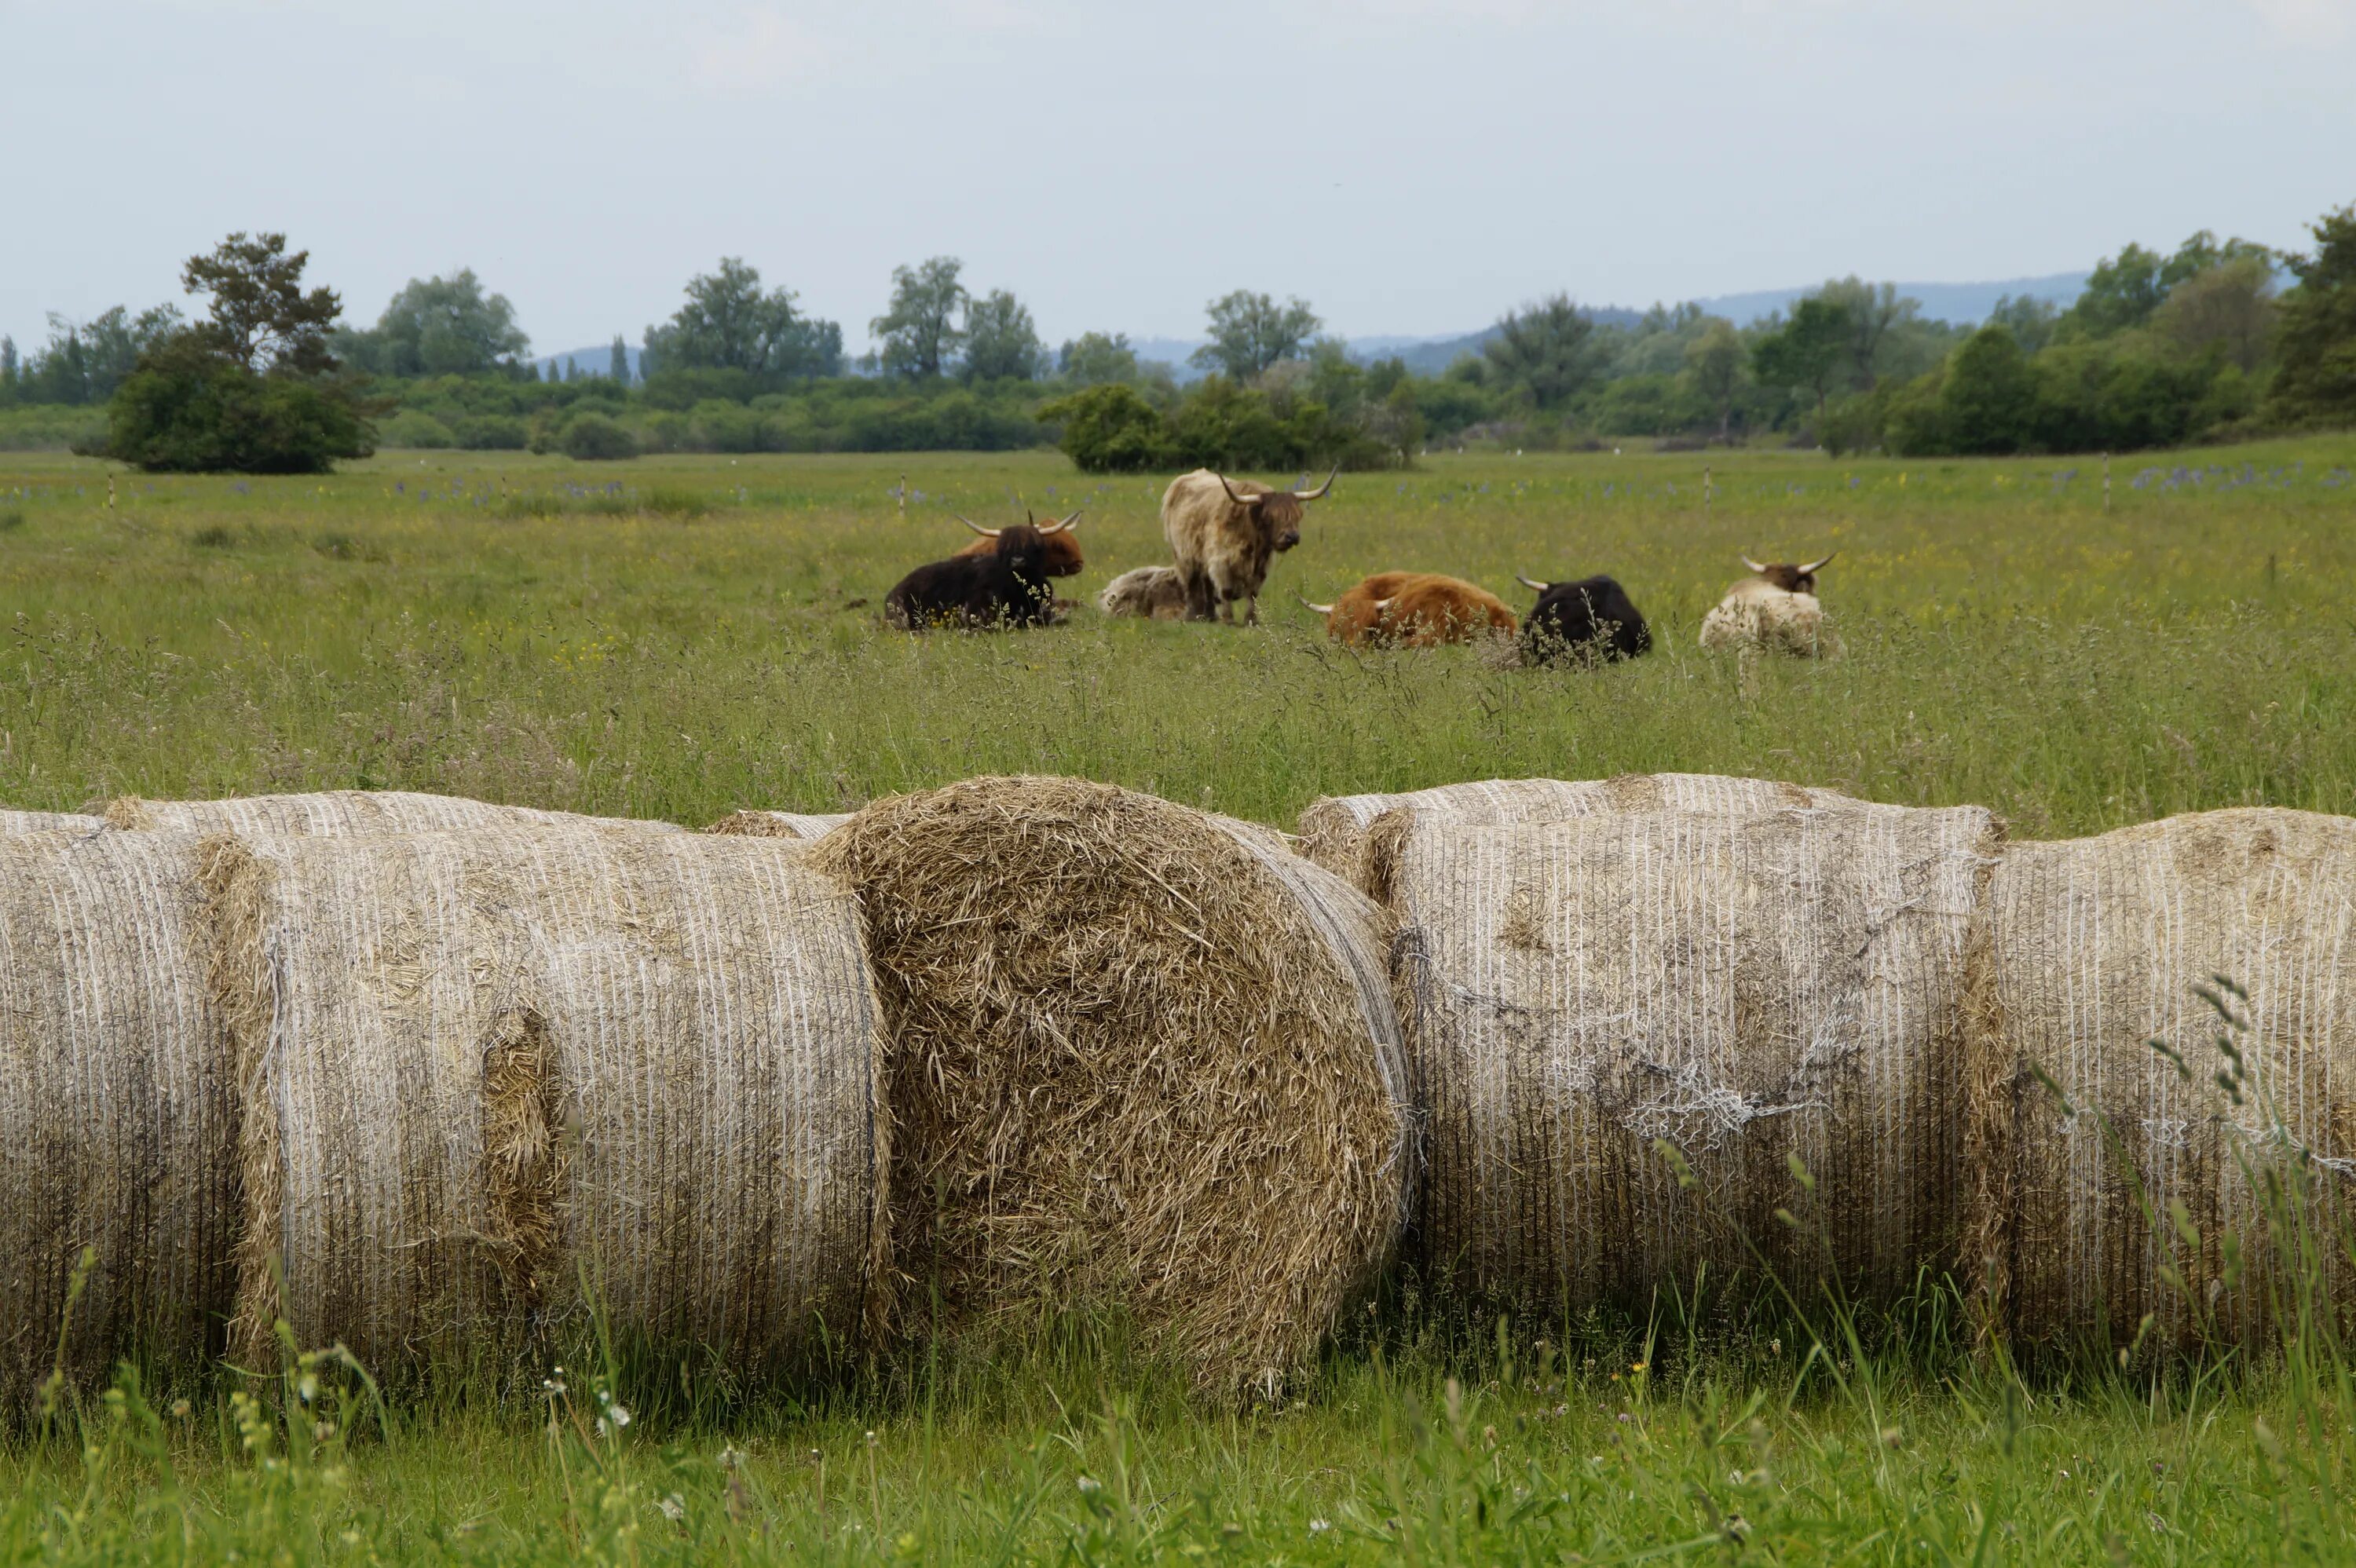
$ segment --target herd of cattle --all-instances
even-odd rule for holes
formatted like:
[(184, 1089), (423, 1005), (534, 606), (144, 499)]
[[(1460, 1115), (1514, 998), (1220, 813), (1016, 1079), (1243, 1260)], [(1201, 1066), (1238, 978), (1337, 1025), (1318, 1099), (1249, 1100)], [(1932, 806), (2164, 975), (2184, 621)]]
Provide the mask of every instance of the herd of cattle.
[[(1301, 602), (1325, 618), (1329, 635), (1347, 645), (1425, 646), (1499, 637), (1515, 639), (1528, 662), (1617, 660), (1642, 656), (1652, 647), (1652, 633), (1626, 591), (1608, 574), (1545, 582), (1516, 573), (1517, 581), (1538, 595), (1534, 608), (1520, 617), (1494, 594), (1460, 579), (1430, 572), (1386, 572), (1368, 577), (1328, 604)], [(1161, 516), (1174, 562), (1125, 571), (1104, 588), (1098, 603), (1108, 614), (1175, 620), (1234, 622), (1238, 601), (1252, 625), (1271, 559), (1299, 544), (1305, 507), (1331, 492), (1333, 475), (1314, 490), (1279, 489), (1200, 469), (1174, 479), (1162, 497)], [(959, 517), (979, 537), (950, 559), (919, 567), (896, 584), (885, 601), (886, 620), (900, 628), (1039, 626), (1066, 618), (1073, 605), (1055, 596), (1052, 579), (1077, 574), (1083, 564), (1076, 512), (1056, 521), (988, 528)], [(1743, 561), (1751, 573), (1732, 585), (1701, 624), (1700, 643), (1708, 648), (1750, 648), (1809, 656), (1831, 655), (1838, 647), (1815, 592), (1815, 574), (1832, 556), (1803, 564)]]

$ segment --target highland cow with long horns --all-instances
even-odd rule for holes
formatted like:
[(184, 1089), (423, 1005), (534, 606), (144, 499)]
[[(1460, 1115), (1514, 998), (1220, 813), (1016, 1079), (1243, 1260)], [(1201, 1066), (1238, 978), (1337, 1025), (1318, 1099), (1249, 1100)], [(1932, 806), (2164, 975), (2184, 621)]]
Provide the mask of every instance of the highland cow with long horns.
[(1232, 481), (1210, 469), (1198, 469), (1172, 482), (1162, 503), (1162, 525), (1185, 589), (1189, 621), (1234, 620), (1232, 606), (1238, 599), (1246, 603), (1245, 624), (1258, 624), (1257, 603), (1272, 557), (1296, 546), (1305, 504), (1329, 494), (1334, 475), (1313, 491), (1276, 490), (1249, 480)]

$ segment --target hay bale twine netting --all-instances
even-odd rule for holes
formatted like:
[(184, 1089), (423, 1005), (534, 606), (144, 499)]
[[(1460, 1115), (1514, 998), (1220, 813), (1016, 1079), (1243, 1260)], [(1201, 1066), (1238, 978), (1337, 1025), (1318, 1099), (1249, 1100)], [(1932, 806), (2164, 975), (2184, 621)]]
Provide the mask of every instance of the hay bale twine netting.
[(1508, 779), (1454, 784), (1403, 794), (1321, 797), (1303, 811), (1298, 824), (1302, 855), (1382, 899), (1385, 848), (1370, 837), (1377, 820), (1388, 817), (1395, 830), (1423, 821), (1488, 827), (1546, 824), (1594, 816), (1667, 810), (1714, 813), (1834, 807), (1859, 804), (1843, 794), (1775, 781), (1706, 774), (1662, 773), (1622, 775), (1598, 780)]
[(96, 816), (0, 808), (0, 836), (48, 831), (94, 832), (105, 826), (103, 819)]
[(1272, 1389), (1295, 1371), (1391, 1254), (1400, 1221), (1409, 1148), (1396, 1028), (1382, 975), (1379, 912), (1336, 880), (1284, 854), (1281, 837), (1114, 787), (1053, 778), (986, 778), (875, 804), (819, 842), (811, 855), (859, 891), (885, 1020), (892, 1116), (891, 1239), (900, 1327), (950, 1327), (1023, 1325), (1065, 1307), (1112, 1306), (1151, 1357), (1182, 1365), (1215, 1398)]
[[(65, 1372), (80, 1386), (102, 1380), (117, 1357), (140, 1349), (165, 1362), (195, 1363), (213, 1350), (232, 1295), (229, 1258), (235, 1224), (233, 1093), (228, 1044), (206, 983), (203, 911), (197, 896), (198, 842), (182, 835), (70, 832), (0, 837), (0, 1411), (21, 1410), (51, 1369), (65, 1325)], [(69, 1282), (85, 1246), (96, 1253), (84, 1292), (67, 1322)]]
[(241, 1157), (249, 1219), (239, 1246), (238, 1343), (254, 1354), (281, 1305), (271, 1265), (284, 1257), (284, 1315), (305, 1345), (340, 1340), (390, 1372), (508, 1359), (584, 1307), (583, 1276), (615, 1329), (666, 1349), (708, 1349), (734, 1373), (777, 1369), (814, 1349), (819, 1324), (838, 1346), (860, 1323), (875, 1211), (874, 1010), (850, 896), (800, 863), (794, 847), (743, 838), (522, 827), (399, 837), (209, 839), (206, 879), (222, 932), (217, 979), (237, 1048), (243, 1094)]
[(603, 817), (488, 803), (462, 797), (395, 791), (337, 790), (195, 801), (165, 801), (123, 795), (104, 804), (104, 819), (110, 826), (129, 830), (160, 829), (247, 836), (366, 837), (427, 832), (586, 826), (667, 832), (684, 831), (670, 823)]
[[(1886, 1293), (1953, 1255), (1963, 957), (1970, 918), (1997, 830), (1987, 811), (1853, 805), (1841, 809), (1594, 816), (1551, 826), (1471, 827), (1425, 821), (1403, 835), (1389, 879), (1400, 928), (1396, 969), (1419, 1105), (1427, 1118), (1424, 1189), (1412, 1255), (1430, 1276), (1484, 1300), (1541, 1311), (1644, 1302), (1655, 1293), (1757, 1269), (1753, 1247), (1790, 1286), (1804, 1289), (1833, 1269), (1850, 1285)], [(1805, 1194), (1787, 1163), (1795, 1156), (1816, 1184)], [(1690, 1168), (1689, 1190), (1662, 1145)]]
[(712, 823), (702, 831), (719, 835), (807, 840), (818, 839), (850, 819), (850, 814), (800, 814), (758, 809), (738, 810)]
[[(2183, 1344), (2208, 1329), (2252, 1341), (2269, 1331), (2269, 1293), (2285, 1287), (2250, 1173), (2282, 1168), (2295, 1143), (2314, 1152), (2305, 1188), (2317, 1200), (2335, 1200), (2356, 1162), (2356, 821), (2281, 809), (2232, 809), (2171, 818), (2082, 840), (2009, 846), (1994, 878), (1976, 954), (1970, 1061), (1973, 1260), (1989, 1291), (1994, 1326), (2029, 1342), (2089, 1339), (2107, 1348), (2134, 1342), (2148, 1312), (2158, 1344)], [(2347, 1212), (2334, 1200), (2319, 1205), (2328, 1283), (2346, 1304), (2351, 1273), (2336, 1228)], [(2249, 1028), (2229, 1032), (2193, 988), (2222, 974), (2248, 994), (2228, 1001)], [(2244, 1055), (2243, 1103), (2235, 1105), (2215, 1078), (2232, 1064), (2214, 1044), (2223, 1032)], [(2199, 1240), (2181, 1234), (2170, 1209), (2179, 1203)], [(2237, 1280), (2227, 1264), (2229, 1236), (2244, 1262)], [(2157, 1040), (2180, 1054), (2186, 1071), (2147, 1042)]]

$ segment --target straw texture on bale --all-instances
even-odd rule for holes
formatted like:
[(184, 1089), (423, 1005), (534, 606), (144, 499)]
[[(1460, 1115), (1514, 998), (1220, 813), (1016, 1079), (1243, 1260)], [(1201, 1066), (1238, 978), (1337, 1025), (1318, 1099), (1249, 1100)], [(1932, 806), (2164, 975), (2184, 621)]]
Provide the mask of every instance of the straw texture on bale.
[(1271, 1390), (1294, 1373), (1395, 1246), (1408, 1168), (1394, 1029), (1368, 939), (1380, 917), (1307, 866), (1289, 870), (1279, 837), (1114, 787), (1051, 778), (981, 779), (872, 805), (811, 851), (860, 893), (885, 1020), (893, 1128), (892, 1239), (897, 1328), (958, 1327), (1022, 1324), (1068, 1306), (1117, 1309), (1147, 1355), (1180, 1365), (1214, 1398)]
[[(2273, 1253), (2243, 1161), (2280, 1161), (2277, 1126), (2318, 1156), (2308, 1179), (2329, 1198), (2356, 1171), (2356, 820), (2278, 809), (2233, 809), (2181, 816), (2072, 842), (2016, 844), (2004, 850), (1976, 938), (1969, 1062), (1972, 1196), (1967, 1266), (1987, 1293), (1992, 1326), (2026, 1342), (2083, 1339), (2125, 1346), (2151, 1312), (2158, 1344), (2182, 1343), (2208, 1319), (2225, 1336), (2253, 1340), (2265, 1334)], [(2218, 1017), (2191, 989), (2221, 974), (2247, 991), (2244, 1104), (2235, 1107), (2219, 1086)], [(2350, 1272), (2332, 1241), (2329, 1282), (2346, 1303)], [(2233, 1234), (2246, 1266), (2229, 1288), (2224, 1247)], [(2189, 1245), (2170, 1216), (2179, 1202), (2200, 1234)], [(2157, 1040), (2181, 1053), (2190, 1077), (2147, 1042)], [(2041, 1070), (2067, 1103), (2036, 1079)]]
[(67, 1336), (65, 1371), (80, 1385), (102, 1381), (115, 1359), (141, 1346), (162, 1360), (194, 1361), (210, 1353), (231, 1298), (229, 1254), (235, 1228), (233, 1096), (228, 1043), (208, 988), (196, 841), (179, 835), (51, 832), (0, 837), (0, 1408), (21, 1408), (53, 1365), (71, 1275), (85, 1246), (96, 1256)]
[[(1964, 945), (1996, 834), (1987, 812), (1864, 806), (1749, 814), (1648, 813), (1510, 828), (1425, 824), (1407, 837), (1394, 876), (1401, 1006), (1428, 1139), (1414, 1256), (1432, 1275), (1500, 1305), (1557, 1310), (1611, 1301), (1640, 1307), (1652, 1293), (1755, 1269), (1754, 1245), (1787, 1284), (1803, 1289), (1832, 1265), (1850, 1285), (1887, 1292), (1907, 1284), (1916, 1264), (1954, 1255)], [(1687, 1190), (1660, 1144), (1678, 1151), (1697, 1184)], [(1797, 1156), (1817, 1186), (1805, 1197), (1786, 1162)]]
[(423, 832), (589, 826), (675, 832), (682, 830), (666, 822), (597, 817), (420, 793), (388, 791), (339, 790), (198, 801), (162, 801), (125, 795), (106, 803), (103, 816), (110, 826), (133, 830), (171, 829), (193, 833), (306, 837), (370, 837)]
[(252, 1350), (280, 1305), (270, 1260), (284, 1257), (284, 1315), (303, 1344), (341, 1341), (389, 1371), (504, 1360), (584, 1305), (584, 1276), (613, 1327), (669, 1348), (710, 1349), (734, 1371), (756, 1372), (808, 1355), (818, 1319), (836, 1344), (858, 1328), (876, 1214), (875, 1019), (852, 901), (783, 844), (701, 835), (513, 829), (391, 837), (209, 839), (206, 877), (223, 933), (217, 977), (237, 1046), (243, 1093), (241, 1160), (249, 1218), (239, 1249), (238, 1342)]
[(1299, 822), (1301, 853), (1381, 899), (1383, 867), (1369, 837), (1377, 818), (1404, 812), (1407, 823), (1433, 822), (1472, 826), (1541, 825), (1600, 816), (1665, 810), (1722, 813), (1854, 805), (1852, 798), (1834, 792), (1769, 780), (1702, 774), (1661, 773), (1574, 781), (1537, 778), (1468, 782), (1404, 794), (1323, 797), (1305, 809)]
[(94, 832), (105, 826), (103, 819), (95, 816), (8, 809), (0, 809), (0, 836), (50, 831)]
[(712, 834), (806, 840), (817, 839), (850, 819), (849, 814), (798, 814), (765, 810), (751, 809), (736, 811), (709, 826), (704, 831)]

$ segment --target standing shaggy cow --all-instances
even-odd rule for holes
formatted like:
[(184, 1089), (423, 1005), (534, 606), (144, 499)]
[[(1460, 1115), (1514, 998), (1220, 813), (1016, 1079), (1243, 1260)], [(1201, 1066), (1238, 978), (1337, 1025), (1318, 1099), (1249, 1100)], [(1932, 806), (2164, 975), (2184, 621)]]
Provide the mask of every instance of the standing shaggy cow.
[(1237, 599), (1246, 602), (1245, 624), (1257, 624), (1257, 603), (1272, 556), (1298, 544), (1304, 504), (1323, 497), (1331, 490), (1333, 475), (1314, 491), (1276, 490), (1248, 480), (1232, 482), (1212, 470), (1199, 469), (1173, 480), (1162, 501), (1162, 522), (1185, 591), (1188, 620), (1234, 619), (1232, 606)]
[(1000, 529), (990, 555), (961, 555), (917, 568), (905, 576), (886, 597), (884, 613), (891, 625), (914, 632), (936, 626), (991, 627), (1050, 624), (1058, 617), (1050, 581), (1048, 540), (1037, 528), (1025, 525)]
[[(1084, 559), (1075, 533), (1082, 512), (1077, 511), (1047, 525), (1038, 525), (1026, 507), (1026, 525), (1033, 526), (1048, 542), (1047, 575), (1057, 577), (1076, 575), (1084, 567)], [(958, 521), (980, 537), (969, 542), (956, 552), (958, 556), (987, 556), (995, 553), (995, 542), (1004, 530), (997, 528), (986, 528), (959, 515), (953, 514)]]
[(1326, 606), (1301, 600), (1305, 607), (1326, 616), (1328, 635), (1346, 645), (1389, 644), (1417, 647), (1471, 642), (1494, 635), (1513, 635), (1518, 624), (1514, 613), (1492, 593), (1462, 580), (1435, 573), (1390, 572), (1366, 578)]
[(1839, 643), (1814, 591), (1816, 572), (1834, 557), (1830, 554), (1813, 562), (1763, 564), (1740, 557), (1753, 575), (1734, 582), (1703, 620), (1698, 641), (1705, 649), (1758, 650), (1805, 657), (1834, 656), (1839, 652)]
[(1098, 605), (1108, 615), (1170, 620), (1183, 619), (1187, 606), (1184, 587), (1178, 572), (1173, 566), (1138, 567), (1117, 576), (1099, 592)]
[(1568, 659), (1582, 662), (1605, 662), (1640, 656), (1649, 651), (1653, 643), (1648, 626), (1622, 585), (1606, 574), (1572, 581), (1541, 582), (1516, 572), (1517, 581), (1539, 593), (1538, 602), (1523, 622), (1522, 645), (1525, 660), (1535, 665)]

